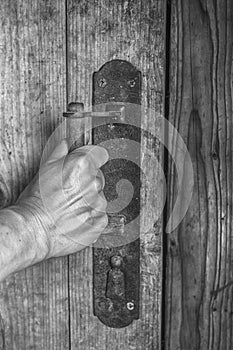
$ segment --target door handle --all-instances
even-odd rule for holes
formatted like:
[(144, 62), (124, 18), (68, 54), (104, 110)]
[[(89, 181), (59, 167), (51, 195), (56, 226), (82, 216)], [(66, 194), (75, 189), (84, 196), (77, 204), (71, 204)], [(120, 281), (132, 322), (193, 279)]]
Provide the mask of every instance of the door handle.
[[(93, 94), (92, 98), (93, 110), (88, 112), (84, 110), (82, 104), (71, 103), (68, 107), (68, 112), (63, 114), (70, 121), (74, 118), (89, 118), (91, 122), (91, 136), (92, 144), (100, 144), (108, 142), (107, 149), (111, 158), (102, 168), (106, 181), (104, 193), (109, 204), (116, 199), (116, 184), (123, 179), (127, 179), (133, 185), (133, 195), (130, 203), (118, 212), (108, 212), (108, 225), (100, 238), (93, 247), (93, 311), (95, 316), (108, 327), (119, 328), (126, 327), (139, 317), (140, 261), (140, 232), (134, 232), (134, 240), (126, 239), (130, 234), (127, 223), (137, 219), (135, 230), (140, 231), (139, 219), (140, 209), (140, 167), (127, 160), (127, 148), (122, 142), (118, 147), (115, 141), (121, 139), (129, 139), (140, 143), (141, 139), (140, 129), (130, 124), (131, 118), (138, 118), (136, 125), (140, 125), (141, 115), (132, 113), (129, 105), (134, 104), (141, 105), (141, 73), (131, 63), (121, 60), (113, 60), (104, 64), (99, 71), (93, 74)], [(115, 154), (119, 151), (118, 159), (111, 159), (113, 148)], [(140, 149), (136, 156), (140, 161)]]

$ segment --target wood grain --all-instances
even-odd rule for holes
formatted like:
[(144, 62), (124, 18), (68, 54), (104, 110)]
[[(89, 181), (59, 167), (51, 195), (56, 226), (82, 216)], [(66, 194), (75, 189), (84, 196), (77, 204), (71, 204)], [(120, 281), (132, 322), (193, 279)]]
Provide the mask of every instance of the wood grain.
[[(62, 112), (65, 108), (66, 98), (66, 77), (65, 7), (64, 1), (40, 0), (25, 1), (21, 0), (14, 1), (4, 0), (0, 4), (1, 19), (0, 24), (0, 69), (1, 73), (0, 86), (0, 151), (1, 173), (0, 178), (1, 208), (15, 201), (20, 192), (32, 178), (38, 169), (42, 150), (49, 136), (62, 119)], [(0, 310), (2, 317), (0, 324), (0, 348), (9, 350), (46, 349), (69, 349), (67, 266), (67, 258), (51, 260), (13, 275), (0, 285)]]
[[(67, 4), (68, 72), (68, 102), (83, 102), (86, 109), (91, 106), (92, 90), (92, 74), (100, 68), (107, 61), (118, 58), (127, 60), (141, 70), (143, 77), (143, 106), (154, 108), (157, 113), (163, 113), (164, 45), (164, 1), (113, 1), (109, 0), (85, 1), (78, 1), (68, 0)], [(160, 181), (153, 181), (161, 177), (159, 165), (155, 167), (152, 158), (146, 156), (146, 149), (151, 150), (162, 163), (162, 147), (143, 139), (142, 148), (142, 167), (145, 172), (148, 182), (143, 184), (142, 199), (143, 206), (141, 217), (142, 234), (141, 239), (141, 306), (140, 319), (126, 328), (116, 329), (106, 327), (93, 315), (92, 300), (92, 250), (88, 248), (82, 252), (70, 257), (69, 266), (70, 310), (71, 342), (71, 349), (122, 349), (160, 349), (160, 322), (161, 312), (160, 308), (161, 294), (161, 244), (162, 230), (161, 217), (157, 221), (161, 208), (161, 199), (163, 188)], [(154, 115), (149, 114), (143, 118), (143, 127), (153, 131), (157, 128)]]
[[(171, 350), (177, 349), (186, 350), (230, 350), (232, 346), (233, 327), (232, 318), (232, 279), (233, 275), (232, 264), (232, 124), (232, 23), (232, 2), (227, 0), (219, 1), (179, 0), (172, 1), (171, 14), (172, 20), (171, 33), (170, 94), (170, 120), (185, 140), (193, 163), (194, 185), (192, 200), (186, 216), (178, 228), (168, 236), (166, 311), (166, 323), (165, 348)], [(177, 194), (174, 165), (170, 164), (169, 171), (169, 216)]]

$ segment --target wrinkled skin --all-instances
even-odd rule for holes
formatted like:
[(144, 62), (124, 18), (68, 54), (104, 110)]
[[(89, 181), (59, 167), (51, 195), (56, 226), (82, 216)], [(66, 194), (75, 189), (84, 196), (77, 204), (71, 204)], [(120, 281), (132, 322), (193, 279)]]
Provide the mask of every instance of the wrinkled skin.
[[(49, 158), (42, 166), (39, 172), (30, 184), (26, 188), (20, 196), (16, 204), (17, 212), (21, 213), (24, 217), (30, 214), (35, 218), (38, 225), (36, 228), (38, 241), (43, 242), (41, 249), (46, 250), (46, 258), (62, 256), (76, 252), (96, 241), (106, 226), (107, 222), (106, 208), (107, 204), (103, 194), (104, 178), (102, 173), (99, 168), (108, 160), (108, 156), (107, 152), (104, 148), (97, 146), (84, 146), (68, 154), (68, 147), (66, 139), (62, 141), (55, 149)], [(30, 225), (30, 215), (28, 220)]]

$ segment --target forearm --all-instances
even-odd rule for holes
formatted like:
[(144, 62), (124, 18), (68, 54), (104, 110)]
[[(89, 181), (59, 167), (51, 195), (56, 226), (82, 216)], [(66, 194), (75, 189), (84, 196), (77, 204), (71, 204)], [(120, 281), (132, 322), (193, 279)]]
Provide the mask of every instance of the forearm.
[(108, 153), (104, 148), (97, 146), (85, 146), (68, 154), (69, 147), (66, 140), (62, 140), (52, 153), (46, 162), (41, 167), (39, 172), (21, 194), (14, 206), (0, 210), (0, 282), (10, 274), (48, 258), (62, 256), (74, 253), (95, 242), (107, 224), (107, 216), (105, 212), (107, 205), (103, 192), (104, 180), (99, 181), (95, 174), (101, 173), (100, 167), (108, 161)]
[(43, 243), (42, 239), (38, 233), (38, 224), (35, 217), (28, 212), (24, 215), (22, 211), (16, 205), (5, 209), (0, 210), (0, 282), (2, 280), (12, 273), (20, 270), (36, 263), (42, 260), (46, 257), (46, 251), (45, 247), (42, 247)]

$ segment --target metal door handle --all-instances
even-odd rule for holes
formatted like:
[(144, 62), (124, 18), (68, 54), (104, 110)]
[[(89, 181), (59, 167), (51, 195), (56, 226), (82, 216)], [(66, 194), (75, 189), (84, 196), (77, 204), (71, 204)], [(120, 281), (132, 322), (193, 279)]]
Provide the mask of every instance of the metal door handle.
[[(120, 159), (114, 163), (110, 161), (102, 167), (106, 181), (104, 193), (108, 201), (112, 201), (114, 190), (113, 188), (122, 177), (129, 179), (134, 188), (134, 194), (131, 205), (117, 213), (108, 213), (108, 225), (97, 244), (93, 248), (93, 301), (94, 313), (106, 326), (117, 328), (126, 327), (134, 320), (139, 318), (140, 254), (140, 238), (130, 242), (126, 240), (128, 223), (140, 214), (140, 170), (130, 164)], [(114, 60), (106, 63), (98, 72), (93, 73), (93, 104), (94, 110), (90, 112), (85, 111), (80, 108), (80, 104), (70, 103), (68, 110), (64, 115), (69, 121), (73, 118), (91, 118), (92, 124), (92, 144), (99, 144), (103, 141), (121, 137), (128, 138), (140, 142), (140, 130), (136, 130), (130, 123), (130, 119), (127, 107), (127, 103), (140, 104), (141, 100), (141, 73), (131, 63), (121, 60)], [(105, 119), (104, 123), (99, 123), (99, 119)], [(120, 152), (124, 153), (123, 147)]]

